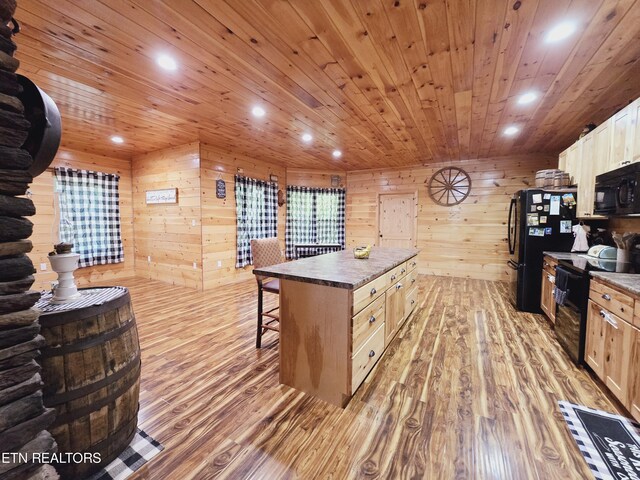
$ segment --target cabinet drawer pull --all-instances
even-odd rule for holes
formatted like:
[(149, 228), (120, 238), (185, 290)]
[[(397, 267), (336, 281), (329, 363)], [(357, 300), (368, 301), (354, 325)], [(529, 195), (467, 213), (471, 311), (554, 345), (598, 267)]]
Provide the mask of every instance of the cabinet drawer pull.
[(402, 288), (403, 287), (402, 284), (398, 283), (396, 286), (397, 291), (398, 290)]
[(372, 288), (370, 292), (370, 295), (375, 295), (377, 292), (376, 288)]
[(411, 284), (415, 283), (416, 279), (414, 277), (411, 281)]
[(551, 265), (547, 262), (544, 262), (544, 267), (548, 267)]
[(369, 320), (369, 323), (374, 323), (376, 321), (376, 317), (372, 315)]
[(602, 300), (603, 299), (607, 301), (610, 301), (611, 300), (611, 296), (608, 294), (603, 294), (602, 296)]
[(413, 305), (415, 302), (416, 301), (412, 299), (411, 301), (411, 305)]
[(370, 351), (368, 356), (370, 357), (374, 357), (375, 356), (375, 352), (376, 351), (372, 350)]
[(394, 281), (396, 279), (396, 275), (395, 274), (391, 276), (391, 281)]
[(618, 329), (617, 321), (611, 317), (608, 313), (601, 309), (599, 313), (602, 318), (604, 318), (613, 328)]
[(414, 260), (412, 263), (412, 267), (415, 267), (417, 264)]
[(547, 277), (547, 278), (549, 282), (553, 282), (554, 281), (554, 277), (548, 274)]
[(406, 269), (402, 268), (400, 273), (401, 275), (405, 273), (406, 271)]

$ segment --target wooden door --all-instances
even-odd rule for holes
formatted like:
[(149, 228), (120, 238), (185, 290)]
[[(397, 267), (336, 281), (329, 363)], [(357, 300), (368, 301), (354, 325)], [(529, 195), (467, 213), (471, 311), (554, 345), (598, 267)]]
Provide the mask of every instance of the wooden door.
[(565, 171), (567, 171), (566, 168), (567, 161), (568, 149), (559, 154), (558, 169)]
[(629, 106), (632, 110), (632, 133), (631, 137), (632, 145), (632, 161), (635, 162), (640, 161), (640, 99), (638, 99)]
[(632, 339), (630, 363), (630, 367), (628, 371), (629, 377), (628, 384), (629, 382), (628, 403), (626, 406), (636, 421), (640, 421), (640, 368), (636, 367), (640, 364), (640, 330), (632, 326), (631, 329)]
[(581, 155), (578, 166), (578, 190), (576, 211), (578, 217), (590, 217), (593, 213), (595, 189), (595, 167), (594, 162), (595, 152), (594, 148), (595, 144), (595, 138), (593, 134), (588, 134), (580, 140), (581, 144)]
[(566, 159), (566, 168), (564, 169), (570, 176), (570, 184), (573, 185), (577, 183), (579, 175), (578, 171), (581, 149), (580, 151), (581, 143), (577, 142), (570, 147), (569, 147)]
[(400, 194), (381, 194), (379, 197), (379, 238), (378, 245), (384, 247), (403, 247), (407, 248), (416, 246), (416, 222), (417, 208), (416, 210), (417, 197), (417, 193), (404, 193)]
[(603, 309), (599, 312), (604, 319), (604, 329), (605, 347), (604, 364), (605, 384), (618, 400), (625, 405), (627, 405), (628, 392), (629, 388), (629, 369), (631, 354), (631, 349), (633, 338), (633, 327), (622, 319)]
[(540, 304), (541, 308), (550, 320), (555, 324), (555, 298), (553, 294), (555, 277), (543, 269), (542, 273), (541, 294), (541, 302)]
[(402, 323), (405, 307), (405, 293), (406, 289), (403, 284), (404, 279), (389, 288), (386, 293), (385, 331), (385, 348), (395, 335), (398, 328)]
[(613, 168), (616, 168), (631, 163), (632, 159), (633, 140), (635, 123), (634, 115), (637, 113), (631, 104), (613, 116), (612, 125), (613, 130), (612, 134), (611, 155), (610, 161)]
[(585, 362), (592, 368), (594, 372), (600, 379), (604, 380), (605, 331), (605, 321), (600, 315), (600, 311), (601, 307), (589, 299), (588, 307), (586, 331), (585, 350)]
[(611, 128), (612, 122), (611, 120), (607, 120), (592, 132), (594, 139), (594, 172), (596, 176), (615, 168), (610, 162), (611, 144)]

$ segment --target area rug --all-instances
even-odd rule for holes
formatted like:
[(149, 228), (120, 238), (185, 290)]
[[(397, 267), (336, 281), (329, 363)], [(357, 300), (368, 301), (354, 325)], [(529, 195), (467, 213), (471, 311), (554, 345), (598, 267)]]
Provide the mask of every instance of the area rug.
[(103, 469), (92, 476), (87, 480), (124, 480), (140, 468), (151, 459), (161, 452), (164, 448), (161, 444), (149, 436), (143, 431), (138, 429), (130, 445), (113, 461)]
[(579, 448), (596, 479), (629, 479), (640, 478), (640, 425), (634, 421), (624, 417), (563, 401), (559, 401), (560, 408), (571, 432)]

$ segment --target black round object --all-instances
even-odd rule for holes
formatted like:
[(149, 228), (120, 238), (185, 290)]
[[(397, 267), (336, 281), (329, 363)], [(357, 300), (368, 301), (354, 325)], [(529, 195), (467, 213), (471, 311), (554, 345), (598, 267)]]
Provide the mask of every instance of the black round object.
[(29, 134), (22, 147), (30, 153), (33, 158), (33, 162), (29, 170), (30, 174), (35, 177), (45, 171), (54, 159), (60, 144), (61, 136), (61, 122), (59, 110), (53, 100), (27, 77), (17, 74), (18, 81), (23, 88), (23, 92), (17, 95), (25, 107), (25, 116), (31, 124)]

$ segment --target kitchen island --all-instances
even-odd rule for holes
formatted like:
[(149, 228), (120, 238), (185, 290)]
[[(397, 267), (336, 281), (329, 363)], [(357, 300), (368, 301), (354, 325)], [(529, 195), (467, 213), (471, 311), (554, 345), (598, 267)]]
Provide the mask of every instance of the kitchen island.
[(417, 249), (373, 247), (369, 259), (355, 259), (351, 249), (257, 269), (253, 273), (280, 279), (280, 383), (284, 384), (318, 397), (330, 403), (344, 407), (379, 359), (417, 303)]

